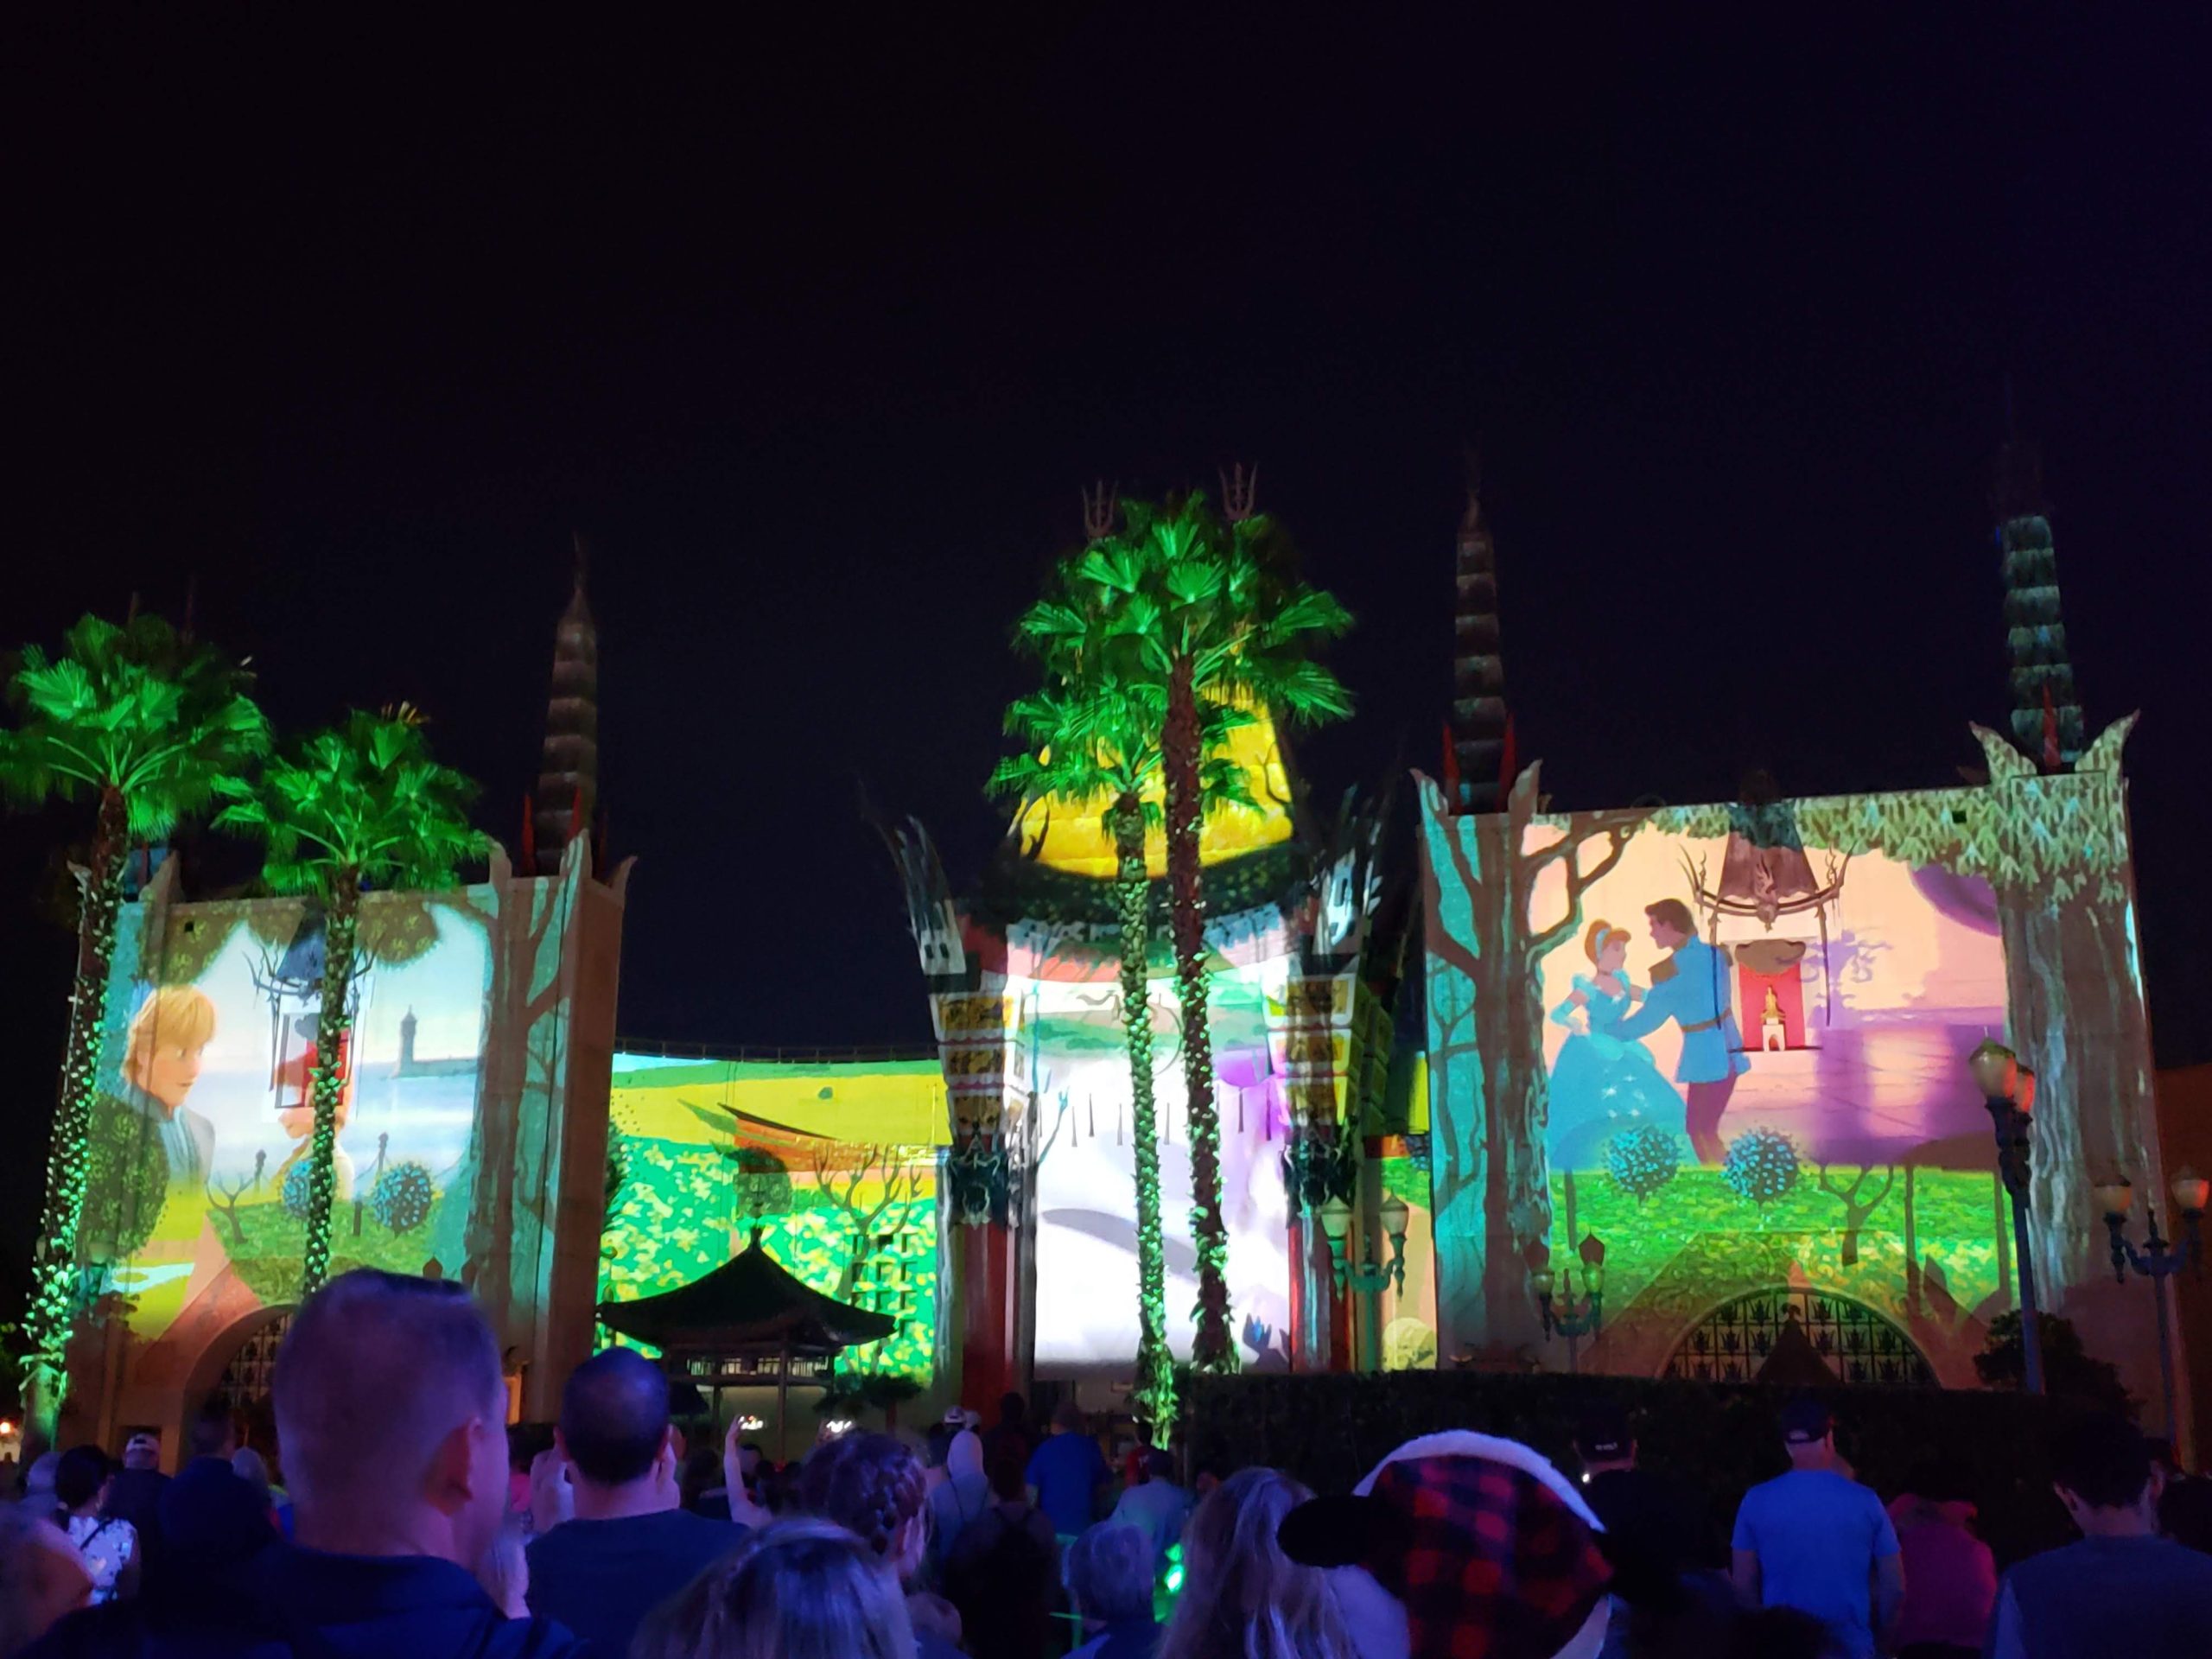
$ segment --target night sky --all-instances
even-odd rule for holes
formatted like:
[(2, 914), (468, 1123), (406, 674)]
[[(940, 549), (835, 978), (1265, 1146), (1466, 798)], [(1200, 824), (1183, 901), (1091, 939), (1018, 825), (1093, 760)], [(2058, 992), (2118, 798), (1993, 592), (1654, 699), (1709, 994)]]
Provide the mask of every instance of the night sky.
[[(1005, 637), (1052, 557), (1077, 538), (1083, 480), (1160, 493), (1241, 460), (1359, 626), (1332, 658), (1361, 709), (1299, 753), (1323, 797), (1438, 760), (1450, 683), (1452, 555), (1467, 442), (1479, 434), (1517, 738), (1561, 807), (1728, 798), (1754, 766), (1795, 794), (1949, 785), (2008, 707), (1986, 478), (2007, 417), (2043, 444), (2073, 655), (2092, 733), (2130, 710), (2144, 942), (2161, 1062), (2212, 1059), (2212, 889), (2198, 842), (2212, 453), (2212, 130), (2201, 96), (2212, 33), (2199, 19), (1955, 7), (1882, 26), (1754, 12), (1688, 34), (1582, 12), (1554, 35), (1472, 22), (1288, 23), (1255, 9), (1036, 6), (984, 29), (918, 8), (887, 21), (749, 22), (734, 35), (557, 34), (551, 13), (475, 38), (454, 30), (149, 29), (143, 15), (10, 22), (10, 518), (0, 561), (0, 647), (142, 597), (254, 658), (264, 706), (289, 731), (400, 698), (427, 709), (439, 754), (485, 781), (480, 822), (512, 844), (537, 753), (572, 528), (589, 537), (602, 663), (602, 789), (615, 853), (635, 855), (620, 1024), (630, 1038), (721, 1046), (925, 1044), (928, 1014), (890, 866), (858, 803), (921, 815), (964, 884), (1002, 827), (981, 795), (1004, 702), (1027, 682)], [(20, 1154), (0, 1161), (0, 1280), (22, 1271), (61, 1037), (69, 939), (37, 903), (73, 818), (53, 813), (0, 825), (5, 1090)]]

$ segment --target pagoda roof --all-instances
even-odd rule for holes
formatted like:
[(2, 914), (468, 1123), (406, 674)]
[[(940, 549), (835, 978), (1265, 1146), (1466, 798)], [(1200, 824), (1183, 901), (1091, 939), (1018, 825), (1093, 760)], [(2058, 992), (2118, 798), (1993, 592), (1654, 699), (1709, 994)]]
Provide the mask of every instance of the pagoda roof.
[(746, 1250), (695, 1281), (658, 1295), (599, 1305), (598, 1317), (609, 1329), (677, 1355), (732, 1355), (749, 1351), (784, 1351), (801, 1355), (832, 1356), (848, 1346), (880, 1340), (895, 1333), (896, 1321), (886, 1315), (849, 1305), (808, 1287), (766, 1255), (757, 1230)]

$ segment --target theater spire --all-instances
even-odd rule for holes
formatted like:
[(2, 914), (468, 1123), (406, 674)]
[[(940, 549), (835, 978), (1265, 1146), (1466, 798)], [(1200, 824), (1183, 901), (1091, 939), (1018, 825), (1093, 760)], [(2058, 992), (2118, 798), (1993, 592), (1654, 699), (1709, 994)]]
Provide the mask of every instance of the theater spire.
[(1991, 501), (2005, 586), (2005, 613), (2012, 703), (2011, 722), (2013, 741), (2050, 772), (2069, 768), (2079, 759), (2084, 747), (2083, 714), (2077, 700), (2062, 613), (2052, 535), (2042, 490), (2039, 454), (2035, 445), (2012, 436), (1999, 449), (1994, 467)]
[(579, 532), (576, 536), (573, 595), (557, 626), (543, 751), (531, 823), (535, 869), (543, 874), (556, 873), (569, 842), (588, 833), (597, 805), (597, 633), (586, 595), (587, 544)]
[(1503, 694), (1493, 543), (1481, 513), (1479, 465), (1470, 457), (1466, 510), (1458, 534), (1456, 571), (1454, 684), (1450, 724), (1451, 769), (1457, 779), (1457, 811), (1490, 812), (1498, 810), (1511, 761), (1510, 721)]

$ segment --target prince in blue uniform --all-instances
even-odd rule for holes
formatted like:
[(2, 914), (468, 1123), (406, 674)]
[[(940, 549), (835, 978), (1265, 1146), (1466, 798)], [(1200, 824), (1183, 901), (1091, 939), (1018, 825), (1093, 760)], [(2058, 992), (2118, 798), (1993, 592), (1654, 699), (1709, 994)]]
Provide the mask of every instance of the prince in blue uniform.
[(1688, 1131), (1700, 1163), (1718, 1166), (1725, 1154), (1719, 1128), (1738, 1074), (1749, 1069), (1732, 1014), (1727, 959), (1718, 948), (1698, 938), (1688, 906), (1672, 898), (1646, 906), (1652, 941), (1672, 954), (1651, 970), (1652, 983), (1641, 1007), (1613, 1027), (1610, 1034), (1623, 1040), (1645, 1036), (1671, 1020), (1679, 1024), (1683, 1043), (1674, 1077), (1685, 1087)]

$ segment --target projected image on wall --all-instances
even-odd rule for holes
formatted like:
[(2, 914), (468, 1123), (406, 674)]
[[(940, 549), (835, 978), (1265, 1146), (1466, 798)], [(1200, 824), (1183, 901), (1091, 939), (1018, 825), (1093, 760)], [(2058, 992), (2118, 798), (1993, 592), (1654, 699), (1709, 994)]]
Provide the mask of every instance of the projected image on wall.
[[(1435, 1135), (1433, 1185), (1456, 1340), (1515, 1342), (1527, 1274), (1594, 1237), (1604, 1246), (1606, 1328), (1598, 1361), (1630, 1369), (1664, 1367), (1737, 1297), (1802, 1290), (1814, 1323), (1828, 1315), (1825, 1294), (1881, 1324), (1874, 1380), (1924, 1381), (1931, 1368), (1970, 1381), (1970, 1358), (2015, 1294), (2008, 1205), (1997, 1179), (1989, 1120), (1966, 1063), (1980, 1042), (2002, 1036), (2036, 960), (2009, 947), (2065, 893), (2125, 903), (2124, 862), (2105, 819), (2069, 844), (2051, 835), (2040, 800), (1965, 791), (1548, 815), (1517, 791), (1509, 812), (1487, 817), (1427, 815), (1429, 1072)], [(2047, 952), (2038, 991), (2088, 1007), (2133, 988), (2060, 979)], [(2074, 861), (2036, 880), (2044, 848), (2067, 845)]]
[(788, 1064), (623, 1055), (617, 1056), (612, 1087), (607, 1214), (601, 1249), (601, 1300), (626, 1302), (679, 1287), (720, 1267), (753, 1243), (809, 1287), (898, 1322), (893, 1337), (850, 1350), (839, 1360), (841, 1372), (894, 1376), (925, 1385), (933, 1376), (938, 1313), (937, 1158), (945, 1116), (941, 1077), (935, 1060)]
[[(1095, 981), (1037, 981), (1022, 1001), (1026, 1019), (1034, 1019), (1039, 1107), (1037, 1246), (1036, 1358), (1041, 1374), (1065, 1376), (1092, 1370), (1125, 1373), (1139, 1341), (1133, 1146), (1127, 1052), (1109, 963)], [(1269, 1062), (1266, 1000), (1281, 1001), (1286, 964), (1280, 960), (1217, 972), (1211, 982), (1211, 1020), (1221, 1128), (1224, 1212), (1230, 1236), (1228, 1279), (1241, 1362), (1247, 1369), (1280, 1368), (1286, 1363), (1288, 1313), (1286, 1204), (1281, 1173), (1285, 1128), (1282, 1087)], [(1192, 1179), (1179, 1009), (1171, 985), (1154, 981), (1152, 1002), (1154, 1073), (1160, 1127), (1160, 1154), (1169, 1342), (1178, 1357), (1188, 1357), (1198, 1286), (1191, 1217)], [(1026, 1035), (1016, 1051), (1026, 1065), (1033, 1039)]]
[[(95, 1114), (82, 1239), (86, 1295), (122, 1298), (134, 1332), (149, 1339), (226, 1274), (264, 1305), (296, 1295), (302, 1262), (313, 1118), (308, 1089), (321, 1055), (316, 1030), (323, 941), (315, 913), (295, 901), (195, 906), (162, 938), (129, 938), (118, 951), (101, 1100)], [(489, 963), (485, 927), (460, 902), (406, 895), (373, 895), (363, 906), (361, 973), (338, 1125), (333, 1272), (363, 1264), (418, 1273), (437, 1255), (436, 1212), (465, 1156), (477, 1102)], [(134, 906), (124, 917), (126, 934), (140, 934), (145, 918)]]

